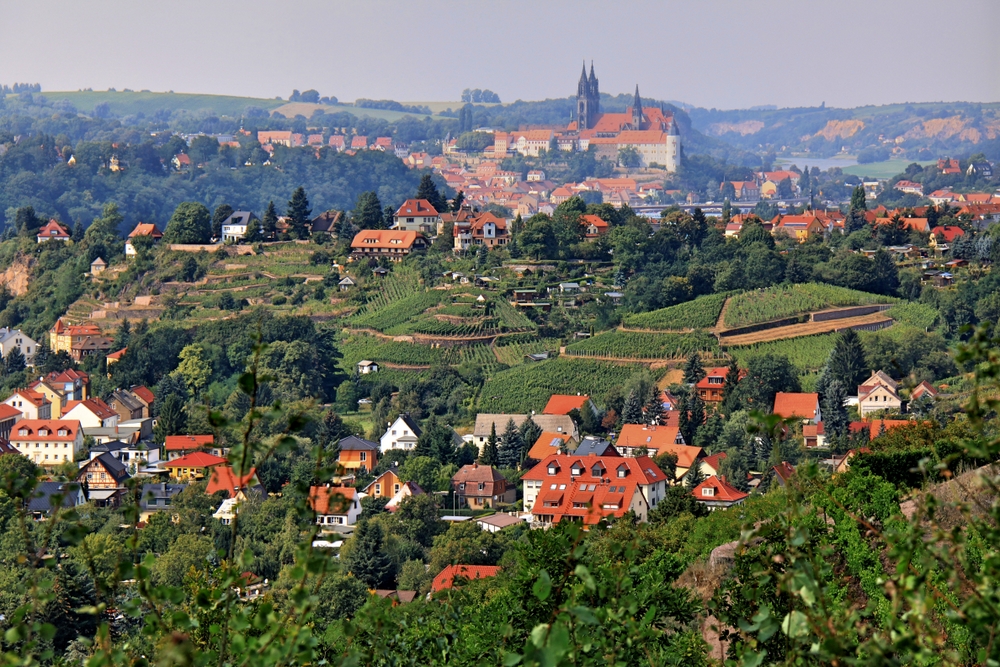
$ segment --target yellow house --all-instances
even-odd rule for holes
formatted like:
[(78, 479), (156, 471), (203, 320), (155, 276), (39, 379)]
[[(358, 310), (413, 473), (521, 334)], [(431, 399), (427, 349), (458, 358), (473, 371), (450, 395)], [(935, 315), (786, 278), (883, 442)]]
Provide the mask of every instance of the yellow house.
[(226, 459), (204, 452), (196, 451), (163, 464), (163, 467), (168, 469), (171, 478), (177, 480), (197, 480), (206, 478), (214, 467), (228, 463)]
[(812, 236), (818, 235), (822, 236), (827, 229), (826, 225), (814, 215), (807, 214), (805, 215), (791, 215), (781, 216), (779, 221), (772, 227), (772, 234), (776, 235), (782, 234), (794, 238), (802, 244)]
[(51, 386), (45, 381), (40, 380), (31, 384), (29, 388), (43, 395), (51, 404), (51, 415), (61, 416), (65, 403), (63, 394), (55, 388)]
[(763, 198), (768, 199), (776, 197), (777, 193), (777, 184), (769, 179), (763, 182), (760, 188), (760, 197)]
[(102, 336), (102, 330), (96, 325), (65, 325), (60, 318), (49, 332), (50, 337), (49, 346), (52, 353), (63, 351), (68, 354), (72, 354), (72, 346), (74, 338), (79, 339), (88, 336)]

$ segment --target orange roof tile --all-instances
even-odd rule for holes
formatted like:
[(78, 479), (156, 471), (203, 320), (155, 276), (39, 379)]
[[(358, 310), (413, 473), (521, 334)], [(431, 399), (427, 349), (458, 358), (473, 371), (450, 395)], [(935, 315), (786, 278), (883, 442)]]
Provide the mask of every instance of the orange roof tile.
[(645, 447), (650, 450), (655, 450), (656, 454), (661, 454), (665, 452), (671, 452), (678, 456), (677, 467), (689, 468), (692, 464), (702, 453), (702, 448), (683, 444), (683, 438), (677, 426), (665, 426), (649, 427), (639, 424), (627, 424), (622, 427), (620, 434), (614, 442), (617, 447), (625, 447), (630, 448)]
[(438, 215), (438, 211), (432, 206), (428, 200), (424, 199), (407, 199), (396, 211), (396, 216), (419, 216), (430, 217)]
[(456, 579), (482, 579), (496, 576), (499, 570), (499, 566), (465, 565), (449, 565), (433, 578), (431, 592), (434, 593), (447, 589), (451, 589), (454, 585)]
[(197, 449), (214, 444), (214, 435), (209, 434), (207, 435), (178, 435), (166, 436), (165, 441), (165, 451), (184, 451)]
[(571, 436), (565, 433), (549, 432), (543, 432), (529, 450), (526, 455), (526, 458), (540, 461), (550, 455), (558, 453), (560, 443), (564, 444), (569, 440)]
[[(81, 429), (80, 421), (76, 420), (22, 420), (15, 423), (9, 439), (15, 441), (25, 438), (33, 440), (65, 442), (71, 442), (75, 440)], [(60, 436), (60, 431), (64, 432)]]
[(815, 420), (818, 409), (819, 393), (778, 392), (775, 396), (773, 413), (780, 416), (784, 419), (795, 418)]
[(366, 230), (358, 233), (354, 238), (351, 245), (352, 249), (405, 249), (412, 248), (418, 237), (418, 232), (412, 231), (390, 230)]
[(208, 468), (226, 464), (227, 460), (209, 453), (200, 451), (190, 453), (168, 462), (164, 463), (163, 466), (169, 468)]
[[(710, 501), (737, 502), (748, 497), (750, 494), (740, 491), (718, 476), (711, 476), (692, 490), (692, 494), (698, 501)], [(714, 489), (714, 493), (710, 496), (703, 495), (703, 489), (710, 488)]]
[(308, 502), (311, 509), (318, 515), (346, 514), (348, 509), (343, 504), (349, 504), (356, 496), (357, 492), (354, 487), (342, 486), (314, 486), (309, 488)]
[(255, 475), (255, 469), (251, 468), (246, 475), (238, 476), (230, 465), (220, 465), (212, 468), (208, 483), (206, 489), (206, 494), (211, 495), (217, 492), (223, 491), (227, 493), (230, 498), (235, 497), (238, 490), (244, 489), (254, 481)]
[(590, 401), (589, 396), (585, 395), (561, 395), (555, 394), (551, 396), (542, 412), (543, 414), (556, 415), (567, 415), (573, 410), (580, 410)]
[(140, 236), (149, 236), (155, 239), (162, 238), (163, 234), (154, 223), (139, 223), (128, 236), (128, 238), (132, 238)]

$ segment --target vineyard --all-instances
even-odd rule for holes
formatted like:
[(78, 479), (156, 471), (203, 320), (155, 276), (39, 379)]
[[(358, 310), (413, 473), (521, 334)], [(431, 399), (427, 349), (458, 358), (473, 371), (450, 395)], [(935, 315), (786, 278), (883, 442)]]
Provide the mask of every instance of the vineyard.
[(500, 362), (508, 366), (514, 366), (519, 365), (525, 362), (525, 356), (529, 354), (534, 354), (546, 351), (553, 351), (558, 349), (560, 345), (560, 340), (555, 338), (545, 339), (536, 339), (529, 342), (519, 342), (502, 345), (504, 346), (497, 345), (495, 348), (496, 355)]
[(815, 371), (821, 368), (826, 362), (839, 334), (833, 333), (765, 342), (747, 346), (732, 347), (727, 351), (734, 356), (741, 367), (745, 367), (751, 358), (765, 354), (770, 354), (787, 357), (792, 364), (801, 372)]
[(449, 349), (432, 347), (410, 343), (390, 341), (367, 335), (361, 334), (346, 337), (337, 346), (343, 357), (343, 365), (346, 372), (352, 372), (357, 363), (364, 359), (406, 365), (429, 365), (449, 363)]
[(706, 333), (676, 334), (664, 334), (621, 331), (610, 331), (566, 346), (566, 352), (577, 355), (635, 359), (667, 359), (685, 357), (696, 351), (717, 351), (717, 343), (714, 337)]
[(622, 365), (592, 360), (558, 358), (537, 363), (523, 364), (497, 373), (484, 384), (479, 397), (479, 411), (486, 412), (526, 413), (532, 410), (540, 411), (553, 393), (569, 394), (584, 393), (595, 397), (599, 401), (614, 389), (619, 389), (626, 384), (630, 377), (644, 369), (637, 365)]
[(899, 323), (909, 325), (926, 331), (934, 327), (938, 319), (938, 313), (934, 308), (925, 304), (917, 302), (899, 302), (884, 314)]
[(761, 290), (741, 293), (730, 300), (727, 310), (724, 324), (728, 327), (738, 327), (761, 323), (809, 312), (837, 307), (856, 306), (884, 303), (892, 303), (899, 300), (892, 298), (825, 284), (810, 283), (787, 286), (783, 285)]
[(624, 320), (624, 326), (630, 328), (654, 330), (676, 330), (710, 328), (714, 327), (718, 319), (726, 299), (732, 293), (721, 293), (698, 297), (692, 301), (649, 312), (627, 316)]

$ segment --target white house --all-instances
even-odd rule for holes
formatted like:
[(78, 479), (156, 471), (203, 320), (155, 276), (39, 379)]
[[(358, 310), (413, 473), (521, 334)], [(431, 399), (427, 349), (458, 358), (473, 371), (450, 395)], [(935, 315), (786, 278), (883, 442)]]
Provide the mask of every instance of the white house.
[(27, 364), (31, 365), (38, 346), (36, 342), (25, 334), (20, 329), (12, 330), (5, 327), (0, 329), (0, 356), (6, 359), (9, 353), (14, 349), (19, 349)]
[(409, 415), (404, 413), (398, 417), (394, 422), (390, 424), (380, 440), (380, 449), (382, 453), (394, 449), (411, 450), (415, 448), (422, 431), (419, 426)]
[(13, 394), (3, 401), (3, 403), (21, 411), (24, 419), (33, 420), (48, 420), (52, 418), (51, 411), (51, 402), (43, 395), (39, 392), (28, 389), (18, 389)]
[(357, 370), (359, 374), (366, 374), (377, 373), (379, 369), (378, 365), (376, 362), (369, 360), (361, 360), (357, 365)]
[(335, 526), (354, 525), (361, 514), (361, 501), (366, 495), (353, 487), (341, 486), (312, 486), (309, 491), (308, 502), (310, 507), (316, 515), (316, 524), (322, 526)]
[(393, 230), (414, 231), (429, 234), (434, 234), (441, 219), (439, 213), (427, 199), (407, 199), (394, 214)]
[(247, 211), (235, 211), (222, 223), (222, 242), (237, 242), (245, 238), (249, 225), (260, 225), (259, 220), (254, 213)]
[(82, 401), (69, 401), (66, 405), (62, 416), (64, 419), (77, 420), (85, 429), (96, 428), (113, 428), (118, 425), (119, 417), (118, 413), (113, 410), (102, 400), (98, 398), (90, 398)]
[(27, 419), (17, 422), (10, 435), (10, 444), (20, 453), (39, 465), (52, 467), (74, 461), (77, 454), (83, 451), (83, 431), (79, 421), (61, 420), (31, 420)]

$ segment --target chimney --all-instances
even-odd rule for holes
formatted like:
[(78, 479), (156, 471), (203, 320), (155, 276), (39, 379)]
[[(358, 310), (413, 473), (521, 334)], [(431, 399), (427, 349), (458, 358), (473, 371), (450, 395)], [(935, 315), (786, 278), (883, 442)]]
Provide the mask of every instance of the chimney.
[(478, 467), (478, 463), (476, 462), (475, 461), (472, 465), (473, 469), (477, 469)]

